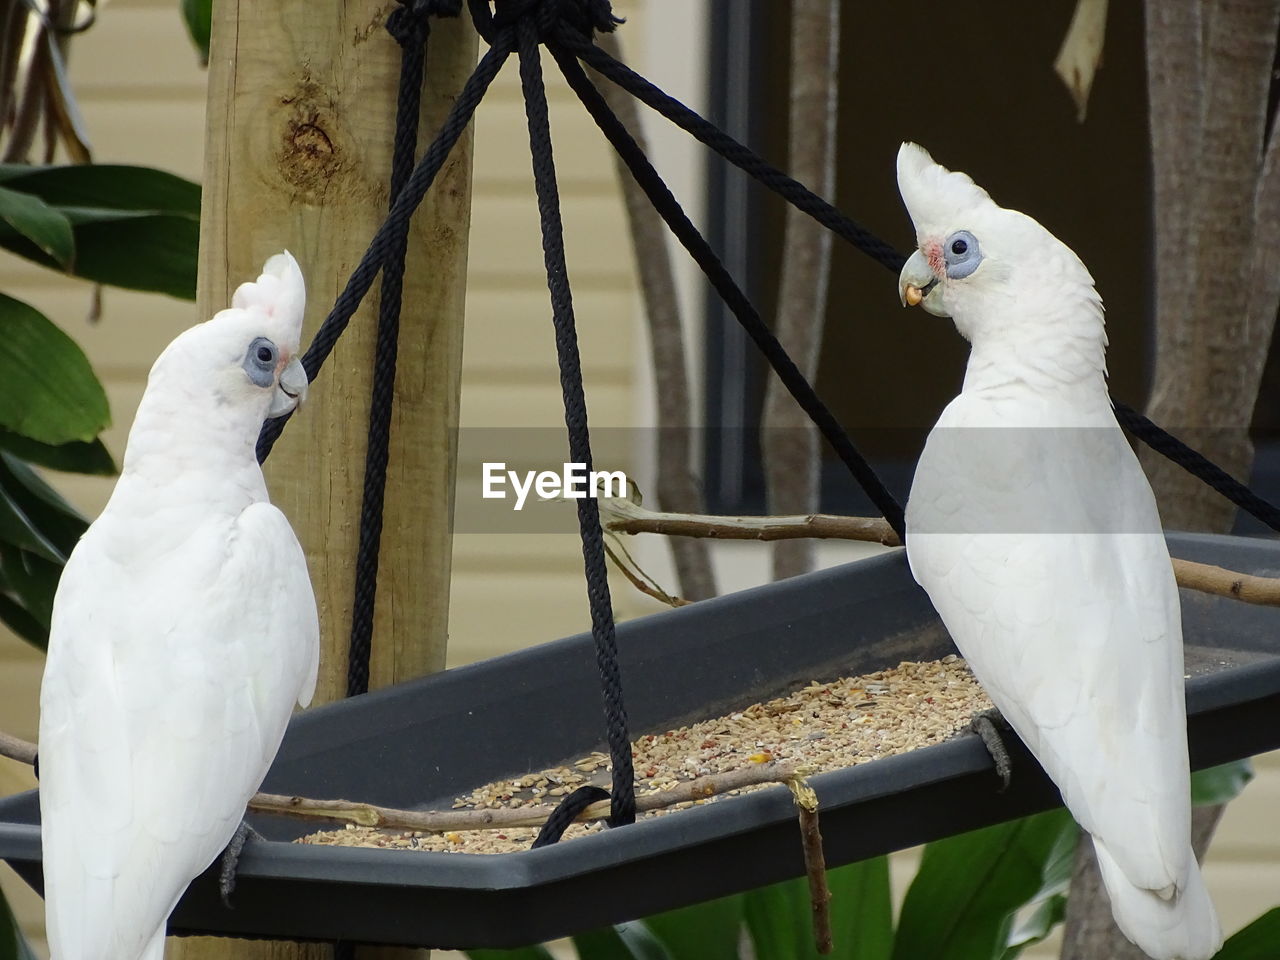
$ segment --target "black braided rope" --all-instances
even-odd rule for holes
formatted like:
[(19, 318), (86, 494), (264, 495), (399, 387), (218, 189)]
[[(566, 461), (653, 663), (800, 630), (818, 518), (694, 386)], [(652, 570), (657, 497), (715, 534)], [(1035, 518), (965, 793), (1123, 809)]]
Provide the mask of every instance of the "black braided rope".
[[(397, 362), (407, 230), (392, 237), (386, 260), (382, 264), (378, 324), (371, 394), (348, 657), (347, 697), (368, 692), (384, 501)], [(402, 50), (389, 190), (391, 207), (413, 170), (432, 6), (427, 0), (404, 0), (388, 17), (386, 26)]]
[(587, 39), (569, 29), (557, 32), (555, 40), (598, 72), (677, 125), (756, 180), (887, 268), (900, 271), (907, 258), (890, 245), (709, 121), (660, 89)]
[(557, 843), (579, 814), (593, 803), (611, 798), (609, 792), (597, 786), (587, 785), (578, 788), (563, 798), (552, 813), (544, 823), (530, 848), (535, 849)]
[[(537, 30), (528, 16), (517, 25), (520, 75), (523, 87), (546, 270), (551, 303), (571, 460), (593, 469), (572, 297), (563, 245), (563, 231)], [(595, 647), (603, 691), (612, 774), (610, 827), (633, 823), (635, 818), (634, 775), (607, 573), (598, 502), (592, 497), (576, 500)]]
[[(393, 203), (387, 218), (379, 228), (327, 317), (317, 331), (302, 360), (310, 381), (314, 380), (372, 284), (398, 237), (406, 235), (409, 221), (454, 146), (470, 122), (478, 104), (513, 49), (515, 36), (507, 28), (496, 35), (493, 44), (481, 59), (463, 87), (442, 127)], [(286, 416), (266, 421), (257, 444), (258, 461), (264, 462), (290, 417)]]
[(1196, 450), (1158, 426), (1146, 416), (1119, 402), (1113, 402), (1116, 419), (1124, 429), (1154, 450), (1195, 476), (1230, 501), (1274, 530), (1280, 532), (1280, 508), (1264, 499)]
[(901, 539), (905, 534), (905, 517), (901, 507), (804, 376), (686, 213), (641, 149), (572, 56), (554, 42), (547, 45), (572, 88), (669, 228), (690, 254), (785, 385)]
[[(890, 270), (900, 271), (907, 257), (723, 131), (582, 36), (572, 31), (562, 30), (555, 35), (555, 45), (568, 50), (605, 77), (678, 126), (793, 205)], [(1117, 419), (1126, 430), (1160, 454), (1173, 461), (1269, 527), (1280, 532), (1280, 508), (1258, 496), (1254, 491), (1143, 415), (1122, 404), (1115, 403)]]

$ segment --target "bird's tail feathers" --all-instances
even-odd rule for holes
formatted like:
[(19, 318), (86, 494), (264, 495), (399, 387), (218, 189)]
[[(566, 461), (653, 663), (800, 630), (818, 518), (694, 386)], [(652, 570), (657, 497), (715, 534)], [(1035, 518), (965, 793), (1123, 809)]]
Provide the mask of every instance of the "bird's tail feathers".
[(1099, 839), (1093, 839), (1102, 878), (1110, 898), (1114, 918), (1121, 931), (1154, 960), (1209, 960), (1222, 946), (1223, 938), (1217, 914), (1205, 885), (1201, 871), (1193, 855), (1189, 855), (1190, 868), (1184, 890), (1169, 899), (1162, 899), (1157, 892), (1138, 887), (1131, 883)]

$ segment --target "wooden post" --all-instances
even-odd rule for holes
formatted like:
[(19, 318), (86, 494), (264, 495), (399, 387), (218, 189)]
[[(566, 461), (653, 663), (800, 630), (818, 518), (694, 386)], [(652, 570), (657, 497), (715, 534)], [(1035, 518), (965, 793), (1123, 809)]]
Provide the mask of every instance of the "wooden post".
[[(297, 258), (308, 282), (305, 344), (330, 307), (386, 214), (400, 48), (383, 27), (395, 4), (381, 0), (352, 0), (319, 4), (303, 0), (214, 3), (198, 300), (201, 317), (226, 306), (236, 285), (256, 276), (266, 256), (288, 247)], [(444, 667), (471, 173), (471, 133), (458, 143), (421, 207), (410, 235), (370, 682), (371, 689)], [(320, 611), (322, 648), (317, 703), (344, 696), (378, 292), (376, 283), (273, 453), (266, 471), (272, 499), (287, 514), (304, 545)], [(466, 18), (432, 21), (419, 149), (432, 138), (476, 61), (477, 40)], [(329, 947), (192, 938), (170, 941), (170, 958), (329, 958)]]

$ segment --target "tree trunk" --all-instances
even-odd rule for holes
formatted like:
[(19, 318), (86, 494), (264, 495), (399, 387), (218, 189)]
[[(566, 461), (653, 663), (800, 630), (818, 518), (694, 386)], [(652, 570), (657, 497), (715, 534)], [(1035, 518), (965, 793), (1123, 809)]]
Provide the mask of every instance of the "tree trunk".
[[(839, 29), (840, 0), (793, 0), (788, 163), (791, 175), (828, 200), (834, 195), (837, 124)], [(783, 259), (775, 334), (809, 381), (816, 379), (825, 318), (832, 233), (790, 205), (786, 212)], [(812, 423), (777, 379), (770, 377), (766, 390), (762, 436), (770, 514), (810, 513), (818, 511), (821, 460), (817, 433)], [(773, 549), (773, 575), (776, 580), (806, 572), (814, 567), (815, 545), (808, 540), (781, 541)]]
[[(400, 47), (383, 28), (392, 5), (376, 0), (321, 4), (295, 0), (214, 5), (198, 302), (203, 317), (227, 305), (235, 285), (256, 275), (265, 257), (287, 246), (296, 256), (307, 280), (309, 305), (304, 342), (327, 312), (387, 211)], [(443, 668), (447, 628), (455, 458), (471, 174), (471, 141), (468, 133), (441, 170), (410, 231), (392, 432), (370, 683), (373, 688)], [(376, 284), (277, 447), (265, 470), (273, 499), (290, 519), (304, 547), (318, 602), (322, 635), (317, 704), (344, 697), (377, 305)], [(476, 38), (468, 21), (433, 20), (419, 135), (420, 147), (431, 140), (476, 61)], [(171, 958), (329, 958), (330, 946), (192, 938), (169, 942)]]
[[(1254, 456), (1248, 432), (1280, 301), (1280, 167), (1274, 131), (1266, 144), (1267, 106), (1280, 12), (1279, 0), (1146, 0), (1147, 57), (1154, 181), (1157, 333), (1153, 392), (1147, 413), (1153, 420), (1191, 443), (1238, 478), (1247, 480)], [(1115, 926), (1090, 842), (1078, 846), (1068, 905), (1062, 960), (1145, 957)], [(1158, 499), (1165, 529), (1228, 531), (1234, 521), (1235, 507), (1203, 483), (1146, 448), (1141, 457)], [(1202, 858), (1224, 809), (1220, 805), (1193, 810), (1193, 847)]]
[[(621, 159), (614, 157), (625, 202), (647, 320), (654, 372), (658, 427), (656, 441), (657, 503), (664, 512), (699, 513), (706, 509), (692, 460), (692, 402), (678, 293), (668, 245), (669, 230)], [(682, 598), (700, 600), (717, 595), (708, 543), (686, 538), (669, 538)], [(647, 150), (636, 99), (608, 80), (596, 84), (606, 102), (642, 149)], [(616, 33), (600, 33), (595, 42), (616, 59), (623, 59), (620, 41)]]

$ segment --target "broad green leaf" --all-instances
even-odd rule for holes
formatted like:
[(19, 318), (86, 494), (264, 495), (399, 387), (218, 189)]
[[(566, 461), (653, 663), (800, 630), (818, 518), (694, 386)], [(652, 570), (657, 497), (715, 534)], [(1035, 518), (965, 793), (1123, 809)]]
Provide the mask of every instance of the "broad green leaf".
[(20, 603), (13, 598), (9, 592), (1, 570), (0, 572), (0, 619), (14, 634), (42, 650), (47, 649), (48, 639), (48, 629), (31, 616)]
[[(111, 286), (166, 294), (183, 299), (194, 300), (199, 226), (198, 221), (182, 215), (73, 208), (62, 208), (73, 225), (77, 253), (71, 272), (76, 276)], [(43, 265), (57, 267), (56, 262), (19, 233), (0, 228), (0, 247)]]
[[(49, 628), (54, 597), (63, 565), (48, 561), (7, 544), (0, 544), (0, 576), (7, 594), (26, 611), (37, 624), (46, 638)], [(36, 639), (37, 646), (45, 646), (44, 640)]]
[(106, 396), (87, 359), (75, 342), (35, 309), (0, 293), (0, 427), (46, 444), (56, 445), (74, 441), (92, 441), (109, 422), (109, 410)]
[(661, 942), (644, 925), (642, 921), (634, 921), (579, 934), (572, 938), (580, 960), (673, 960)]
[(796, 960), (818, 956), (813, 941), (810, 901), (807, 881), (804, 877), (743, 893), (744, 917), (757, 957), (767, 957), (771, 960)]
[(0, 894), (0, 960), (36, 960), (35, 955), (19, 928), (16, 920), (1, 891)]
[(4, 488), (36, 527), (64, 555), (68, 556), (89, 525), (84, 517), (38, 475), (34, 469), (10, 453), (0, 450), (0, 487)]
[(1068, 820), (1063, 826), (1045, 863), (1040, 888), (1026, 904), (1032, 912), (1011, 931), (1007, 939), (1008, 947), (1003, 956), (1003, 960), (1013, 960), (1025, 948), (1046, 938), (1055, 926), (1064, 920), (1067, 894), (1074, 865), (1075, 855), (1081, 833), (1074, 822)]
[(674, 960), (738, 960), (740, 938), (743, 920), (743, 897), (735, 895), (658, 914), (642, 921), (663, 945)]
[(892, 954), (894, 936), (888, 858), (881, 856), (828, 871), (828, 883), (831, 894), (831, 913), (833, 948), (830, 960), (889, 960)]
[(57, 445), (45, 444), (0, 428), (0, 450), (7, 451), (28, 462), (59, 471), (104, 476), (113, 475), (118, 471), (110, 453), (100, 439), (89, 442), (75, 441)]
[(490, 949), (477, 949), (466, 951), (467, 956), (472, 960), (554, 960), (553, 955), (541, 944), (508, 950)]
[(37, 196), (0, 186), (0, 219), (24, 236), (63, 267), (69, 267), (74, 257), (75, 245), (70, 222), (63, 213), (51, 207)]
[(1280, 906), (1270, 910), (1226, 940), (1222, 949), (1215, 955), (1214, 960), (1275, 960), (1280, 951)]
[(199, 220), (201, 189), (198, 184), (160, 170), (137, 166), (102, 164), (43, 166), (0, 164), (0, 183), (36, 196), (53, 206), (63, 208), (93, 208), (101, 210), (125, 212), (166, 213)]
[(181, 0), (182, 14), (193, 43), (199, 52), (202, 64), (207, 65), (209, 58), (212, 0)]
[(59, 565), (65, 562), (65, 554), (37, 525), (25, 510), (15, 493), (0, 480), (0, 551), (7, 545), (21, 549)]
[(1193, 806), (1225, 804), (1240, 794), (1254, 776), (1253, 766), (1249, 758), (1193, 772), (1191, 776), (1191, 790)]
[(985, 960), (1002, 956), (1015, 912), (1034, 897), (1043, 886), (1046, 869), (1060, 845), (1062, 831), (1075, 828), (1066, 811), (1060, 809), (940, 840), (926, 845), (920, 867), (904, 900), (894, 947), (894, 960)]

